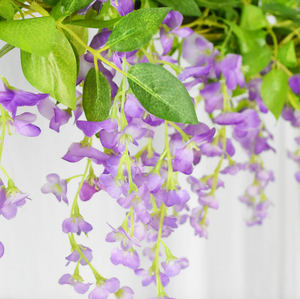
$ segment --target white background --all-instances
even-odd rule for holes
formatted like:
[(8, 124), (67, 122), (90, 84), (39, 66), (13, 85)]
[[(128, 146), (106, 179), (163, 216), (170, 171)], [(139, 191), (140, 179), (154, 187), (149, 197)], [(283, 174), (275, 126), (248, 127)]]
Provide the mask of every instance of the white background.
[[(226, 190), (218, 190), (216, 195), (220, 203), (219, 210), (209, 211), (209, 240), (194, 237), (193, 230), (188, 223), (178, 229), (166, 242), (176, 257), (188, 256), (190, 263), (190, 267), (181, 272), (165, 289), (168, 295), (177, 299), (300, 299), (300, 199), (299, 186), (294, 177), (297, 167), (286, 155), (286, 149), (295, 149), (294, 137), (299, 133), (281, 120), (276, 125), (273, 116), (269, 116), (265, 119), (275, 138), (273, 145), (277, 150), (276, 154), (270, 152), (263, 155), (266, 167), (274, 170), (276, 181), (268, 186), (266, 193), (274, 205), (270, 209), (270, 215), (262, 226), (249, 228), (245, 225), (245, 221), (250, 215), (245, 205), (239, 202), (238, 198), (253, 179), (251, 174), (241, 173), (234, 177), (222, 176), (226, 184)], [(19, 209), (17, 217), (9, 221), (0, 216), (0, 239), (5, 246), (5, 254), (0, 261), (0, 299), (63, 299), (87, 298), (87, 295), (78, 295), (69, 285), (62, 286), (57, 283), (61, 275), (74, 271), (74, 264), (65, 267), (66, 262), (65, 257), (71, 253), (67, 235), (61, 231), (61, 222), (70, 215), (70, 206), (58, 202), (53, 195), (43, 195), (39, 189), (46, 181), (46, 175), (54, 172), (65, 178), (84, 172), (85, 162), (71, 164), (61, 159), (72, 142), (82, 141), (83, 134), (72, 124), (73, 120), (61, 128), (60, 135), (49, 129), (49, 121), (38, 115), (37, 125), (42, 129), (42, 134), (35, 139), (16, 134), (6, 137), (3, 156), (3, 164), (21, 191), (30, 193), (31, 201), (27, 201), (26, 205)], [(81, 236), (79, 242), (91, 248), (94, 255), (93, 264), (103, 276), (109, 278), (114, 276), (118, 277), (122, 285), (128, 285), (134, 290), (136, 299), (144, 299), (155, 296), (155, 286), (145, 288), (141, 287), (141, 278), (134, 276), (133, 271), (122, 266), (113, 266), (109, 260), (110, 252), (115, 245), (104, 241), (106, 235), (110, 230), (106, 222), (117, 228), (122, 222), (124, 217), (124, 210), (103, 192), (99, 192), (88, 202), (80, 202), (81, 213), (94, 227), (88, 238)], [(0, 74), (6, 77), (11, 85), (24, 90), (38, 92), (25, 80), (20, 67), (19, 50), (15, 49), (0, 60)], [(194, 173), (196, 177), (210, 173), (217, 164), (217, 160), (203, 160)], [(72, 202), (78, 183), (75, 179), (68, 186), (68, 198)], [(89, 283), (94, 281), (89, 269), (85, 267), (81, 274)], [(235, 157), (237, 161), (245, 161), (246, 156), (238, 153)], [(199, 121), (207, 121), (205, 114), (198, 111)], [(158, 137), (156, 143), (161, 150), (162, 136)], [(142, 258), (142, 266), (146, 267), (150, 265), (148, 261)], [(191, 207), (197, 203), (194, 195), (191, 200)], [(184, 177), (181, 185), (189, 188)], [(98, 176), (101, 172), (102, 168), (95, 168)], [(37, 114), (37, 108), (28, 110)]]

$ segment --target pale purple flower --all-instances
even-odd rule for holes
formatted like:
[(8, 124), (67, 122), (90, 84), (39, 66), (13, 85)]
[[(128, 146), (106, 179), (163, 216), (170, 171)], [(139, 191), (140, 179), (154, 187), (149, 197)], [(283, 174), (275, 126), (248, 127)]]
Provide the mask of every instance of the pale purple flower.
[(65, 179), (60, 179), (59, 175), (53, 173), (46, 176), (47, 181), (49, 182), (42, 186), (41, 191), (45, 194), (49, 193), (53, 193), (56, 197), (59, 202), (61, 202), (61, 199), (66, 203), (68, 204), (67, 193), (67, 183)]
[(82, 217), (74, 216), (73, 217), (65, 219), (62, 224), (62, 229), (64, 233), (75, 233), (78, 235), (80, 235), (82, 231), (83, 232), (86, 234), (90, 232), (93, 228), (92, 225), (85, 221)]
[(198, 199), (198, 201), (201, 205), (206, 206), (207, 204), (210, 208), (214, 209), (218, 209), (219, 207), (219, 203), (216, 198), (211, 195), (203, 195), (205, 196), (200, 195)]
[(118, 279), (116, 278), (112, 278), (108, 280), (107, 279), (104, 283), (98, 284), (96, 284), (96, 286), (93, 291), (91, 291), (88, 297), (90, 299), (104, 299), (108, 298), (109, 294), (110, 293), (114, 293), (118, 291), (120, 287), (120, 283)]
[(8, 188), (5, 190), (2, 186), (0, 193), (0, 216), (1, 214), (8, 220), (9, 220), (15, 217), (17, 213), (18, 207), (22, 206), (26, 203), (26, 199), (28, 199), (28, 194), (21, 193), (21, 192), (16, 189), (16, 187), (10, 188), (12, 189)]
[(42, 115), (49, 120), (50, 120), (50, 124), (49, 127), (57, 132), (59, 132), (61, 126), (67, 123), (71, 117), (72, 116), (71, 111), (70, 109), (64, 110), (62, 110), (57, 106), (48, 98), (38, 104), (38, 109), (41, 115)]
[(108, 242), (116, 242), (120, 241), (121, 242), (121, 246), (123, 250), (129, 250), (133, 245), (140, 246), (139, 242), (137, 241), (133, 238), (128, 235), (122, 227), (119, 227), (118, 230), (114, 229), (113, 227), (108, 224), (111, 228), (113, 231), (107, 234), (105, 241)]
[(205, 110), (207, 113), (211, 113), (215, 110), (218, 110), (223, 109), (223, 94), (221, 90), (221, 86), (220, 82), (214, 82), (209, 84), (208, 84), (201, 90), (200, 91), (201, 96), (204, 98), (205, 102)]
[[(148, 271), (145, 270), (140, 268), (141, 269), (137, 269), (134, 271), (136, 275), (142, 277), (142, 284), (143, 286), (147, 286), (151, 284), (153, 281), (156, 286), (156, 275), (150, 275)], [(168, 285), (169, 281), (169, 277), (165, 274), (161, 272), (160, 273), (160, 279), (163, 286), (164, 287), (166, 287)]]
[(226, 174), (234, 175), (237, 174), (239, 171), (244, 169), (244, 165), (240, 163), (236, 163), (232, 164), (228, 166), (219, 173)]
[(300, 172), (296, 172), (298, 173), (295, 173), (295, 177), (298, 182), (300, 183)]
[(162, 262), (162, 267), (164, 268), (165, 274), (171, 277), (177, 276), (180, 272), (181, 270), (186, 268), (189, 266), (189, 262), (187, 258), (181, 258), (179, 259), (174, 259), (170, 260), (166, 263), (167, 262)]
[(81, 281), (83, 281), (81, 277), (78, 275), (71, 276), (70, 274), (64, 274), (59, 280), (59, 284), (63, 285), (66, 284), (72, 285), (77, 293), (82, 294), (86, 293), (91, 285), (89, 283), (86, 283), (86, 284)]
[(122, 250), (116, 247), (116, 248), (113, 249), (111, 253), (111, 259), (110, 257), (111, 262), (115, 265), (117, 265), (121, 264), (134, 270), (138, 268), (140, 264), (140, 259), (136, 251), (132, 249), (126, 250)]
[[(82, 259), (80, 252), (75, 249), (70, 255), (66, 257), (66, 260), (68, 260), (68, 262), (66, 265), (66, 266), (70, 264), (70, 262), (74, 262), (77, 263), (80, 259), (80, 264), (84, 266), (85, 265), (87, 265), (87, 263), (83, 257)], [(80, 249), (82, 253), (89, 262), (91, 262), (92, 258), (93, 258), (92, 251), (90, 248), (79, 245)]]
[(254, 101), (257, 103), (262, 113), (267, 113), (268, 111), (268, 109), (264, 103), (261, 97), (261, 93), (260, 92), (263, 79), (261, 78), (255, 78), (247, 83), (246, 86), (249, 92), (249, 100)]
[(133, 299), (133, 295), (134, 293), (131, 288), (130, 288), (126, 286), (125, 286), (121, 288), (120, 288), (118, 292), (116, 293), (115, 294), (116, 298), (119, 299)]
[(207, 218), (206, 217), (205, 222), (206, 223), (202, 224), (202, 220), (204, 215), (203, 208), (204, 207), (200, 206), (198, 207), (197, 207), (192, 210), (192, 214), (190, 217), (190, 224), (195, 230), (195, 235), (199, 235), (199, 237), (205, 237), (207, 240), (208, 236), (207, 227), (209, 224), (209, 222)]
[(30, 137), (34, 137), (39, 136), (41, 132), (40, 128), (32, 124), (36, 119), (36, 115), (35, 115), (31, 113), (27, 112), (14, 117), (14, 121), (10, 121), (10, 124), (15, 127), (15, 130), (20, 134), (24, 136)]
[(4, 246), (2, 242), (0, 242), (0, 257), (1, 259), (4, 254), (4, 250), (5, 252)]

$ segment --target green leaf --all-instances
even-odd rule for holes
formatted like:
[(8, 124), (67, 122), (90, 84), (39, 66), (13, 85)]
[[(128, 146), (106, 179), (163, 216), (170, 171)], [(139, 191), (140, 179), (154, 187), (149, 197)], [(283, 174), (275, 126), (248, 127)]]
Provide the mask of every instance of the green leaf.
[(88, 6), (93, 0), (62, 0), (62, 11), (66, 13), (70, 14)]
[(294, 94), (290, 88), (289, 87), (288, 94), (288, 100), (292, 107), (297, 110), (300, 111), (300, 110), (299, 95), (298, 97), (295, 93)]
[(183, 84), (178, 79), (165, 69), (160, 66), (148, 63), (140, 63), (133, 66), (128, 73), (128, 79), (129, 85), (135, 95), (146, 110), (159, 118), (174, 122), (192, 124), (198, 124), (198, 122), (193, 103), (189, 94)]
[(240, 6), (243, 4), (241, 0), (196, 0), (197, 4), (201, 7), (205, 7), (211, 9), (223, 9), (235, 6)]
[(6, 42), (27, 52), (28, 52), (46, 57), (48, 56), (51, 50), (54, 37), (56, 29), (56, 25), (55, 20), (51, 17), (42, 17), (38, 18), (34, 18), (21, 20), (16, 20), (4, 22), (0, 22), (0, 39)]
[(111, 89), (109, 84), (107, 80), (103, 74), (99, 71), (96, 71), (93, 67), (88, 73), (84, 82), (83, 93), (83, 107), (86, 117), (88, 121), (99, 122), (104, 120), (108, 118), (111, 105)]
[(159, 0), (157, 1), (168, 7), (170, 7), (174, 10), (178, 11), (184, 15), (185, 16), (202, 16), (202, 14), (198, 6), (194, 0), (183, 0), (185, 1), (179, 0)]
[[(70, 29), (86, 44), (88, 44), (88, 29), (83, 27), (76, 26), (70, 25), (65, 25)], [(65, 35), (68, 39), (74, 45), (77, 50), (78, 54), (81, 55), (85, 53), (86, 49), (83, 45), (78, 42), (75, 38), (66, 31), (64, 31)]]
[(15, 47), (9, 44), (5, 44), (0, 50), (0, 58), (1, 58), (9, 52), (15, 48)]
[(286, 66), (292, 68), (297, 66), (297, 60), (295, 50), (294, 42), (292, 40), (279, 49), (278, 54), (278, 60)]
[(50, 6), (54, 6), (60, 1), (58, 0), (43, 0), (44, 3)]
[(8, 20), (13, 20), (13, 19), (15, 12), (13, 5), (7, 0), (1, 0), (0, 3), (0, 16)]
[(266, 12), (268, 12), (275, 15), (276, 16), (286, 19), (290, 19), (294, 21), (295, 22), (300, 23), (300, 16), (299, 12), (291, 7), (289, 7), (282, 3), (278, 3), (275, 1), (271, 1), (268, 3), (266, 3), (262, 5), (262, 9)]
[(249, 30), (256, 30), (261, 29), (269, 25), (264, 14), (263, 10), (259, 7), (252, 5), (245, 5), (242, 10), (241, 20), (240, 25), (241, 28)]
[(264, 76), (261, 89), (261, 95), (264, 102), (268, 109), (272, 112), (276, 119), (278, 119), (280, 115), (286, 99), (288, 88), (288, 77), (284, 71), (278, 69), (274, 69)]
[(53, 44), (52, 50), (47, 58), (43, 57), (23, 51), (21, 51), (21, 63), (23, 72), (27, 80), (36, 88), (42, 92), (48, 93), (59, 102), (73, 109), (76, 109), (76, 59), (72, 48), (68, 40), (60, 31), (56, 30), (55, 38)]
[(70, 15), (70, 13), (63, 11), (62, 10), (61, 4), (62, 0), (58, 1), (57, 3), (52, 9), (50, 14), (56, 21), (64, 17), (66, 17)]
[(245, 74), (251, 76), (256, 74), (263, 70), (270, 62), (271, 61), (272, 53), (271, 49), (267, 46), (266, 45), (263, 47), (259, 48), (259, 50), (256, 50), (250, 51), (242, 55), (243, 59), (243, 66), (247, 66), (248, 68)]
[(135, 50), (140, 48), (149, 42), (153, 36), (157, 31), (159, 26), (162, 22), (171, 8), (147, 8), (138, 10), (132, 12), (126, 16), (122, 17), (121, 21), (117, 24), (108, 39), (107, 45), (115, 51), (123, 52), (127, 52)]
[(104, 21), (97, 20), (93, 19), (89, 20), (73, 20), (70, 22), (64, 24), (84, 27), (91, 28), (99, 28), (97, 29), (107, 28), (113, 25), (121, 19), (122, 18), (115, 18), (115, 19)]

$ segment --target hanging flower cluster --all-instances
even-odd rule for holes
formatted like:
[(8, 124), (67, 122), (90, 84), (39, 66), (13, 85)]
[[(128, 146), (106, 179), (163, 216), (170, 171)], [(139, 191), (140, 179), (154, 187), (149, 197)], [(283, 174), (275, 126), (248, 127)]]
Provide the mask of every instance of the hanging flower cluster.
[[(300, 125), (300, 107), (299, 103), (300, 85), (294, 40), (299, 34), (299, 24), (292, 18), (295, 6), (289, 7), (291, 14), (285, 15), (285, 5), (245, 0), (227, 4), (216, 10), (215, 1), (197, 5), (198, 1), (146, 0), (93, 0), (73, 1), (68, 0), (18, 1), (3, 0), (0, 4), (0, 38), (7, 43), (0, 51), (0, 58), (15, 47), (20, 48), (22, 69), (25, 77), (41, 94), (34, 94), (13, 88), (3, 76), (0, 81), (1, 134), (0, 139), (0, 164), (6, 134), (12, 134), (13, 130), (24, 136), (37, 137), (42, 131), (33, 124), (37, 116), (28, 112), (17, 114), (18, 107), (36, 106), (38, 112), (49, 121), (49, 128), (59, 133), (61, 126), (72, 120), (83, 135), (82, 140), (71, 144), (62, 159), (71, 164), (86, 160), (86, 167), (82, 174), (65, 179), (54, 173), (48, 175), (41, 189), (43, 194), (53, 193), (57, 199), (71, 206), (70, 214), (62, 221), (62, 230), (70, 241), (71, 250), (66, 258), (69, 271), (59, 279), (59, 285), (70, 284), (78, 294), (88, 294), (88, 299), (106, 299), (112, 294), (117, 298), (130, 299), (134, 297), (133, 288), (122, 285), (116, 277), (105, 278), (105, 273), (100, 274), (93, 263), (93, 256), (98, 253), (84, 245), (82, 235), (92, 234), (93, 227), (80, 211), (80, 205), (105, 192), (124, 209), (124, 218), (117, 227), (107, 226), (106, 242), (115, 243), (110, 259), (113, 265), (122, 265), (132, 270), (143, 286), (156, 285), (156, 298), (169, 298), (164, 289), (173, 277), (189, 266), (188, 259), (174, 249), (169, 248), (167, 239), (179, 226), (189, 222), (196, 235), (207, 239), (209, 235), (209, 212), (222, 206), (222, 200), (218, 194), (218, 188), (224, 188), (223, 175), (235, 176), (241, 171), (248, 171), (253, 174), (253, 181), (238, 199), (252, 211), (246, 225), (262, 225), (271, 211), (273, 201), (266, 196), (267, 185), (275, 180), (272, 170), (265, 169), (261, 153), (276, 151), (272, 146), (273, 137), (263, 119), (263, 114), (272, 113), (277, 120), (281, 116), (295, 127)], [(19, 208), (26, 203), (29, 195), (20, 191), (1, 164), (1, 170), (6, 178), (0, 181), (0, 214), (8, 220), (16, 216)], [(194, 170), (200, 168), (202, 158), (217, 161), (215, 170), (198, 178)], [(71, 180), (80, 180), (74, 200), (68, 196), (68, 185)], [(164, 148), (160, 153), (154, 146), (154, 137), (164, 131)], [(94, 281), (88, 281), (80, 275), (81, 267), (89, 267), (94, 276)], [(300, 165), (300, 137), (295, 137), (299, 148), (288, 156)], [(140, 246), (151, 263), (150, 269), (144, 266), (137, 250)], [(200, 108), (212, 119), (210, 123), (199, 122), (197, 114)], [(88, 28), (99, 28), (98, 32), (88, 45)], [(235, 155), (237, 150), (246, 152), (247, 161), (238, 161)], [(273, 26), (266, 20), (266, 13), (276, 16), (276, 22)], [(183, 181), (189, 182), (190, 190), (183, 189)], [(0, 259), (4, 253), (4, 246), (0, 241)], [(192, 205), (191, 194), (197, 197), (197, 203)], [(296, 179), (300, 183), (300, 172), (296, 172)]]

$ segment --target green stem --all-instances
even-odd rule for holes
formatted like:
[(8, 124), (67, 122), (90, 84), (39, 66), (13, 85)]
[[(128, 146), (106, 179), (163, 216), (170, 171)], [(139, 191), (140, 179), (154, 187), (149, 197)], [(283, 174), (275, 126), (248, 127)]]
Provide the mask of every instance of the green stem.
[(183, 142), (189, 141), (190, 137), (190, 136), (185, 133), (181, 128), (172, 122), (168, 122), (171, 126), (175, 128), (181, 135), (183, 139)]
[(82, 174), (80, 175), (76, 175), (66, 179), (67, 184), (73, 179), (84, 176)]
[(163, 202), (160, 208), (160, 222), (159, 226), (158, 235), (156, 243), (155, 257), (154, 261), (155, 273), (156, 277), (157, 293), (157, 297), (159, 297), (164, 294), (164, 290), (160, 280), (159, 259), (159, 251), (160, 247), (161, 239), (163, 224), (164, 219), (165, 215), (167, 209)]
[(6, 170), (0, 165), (0, 168), (7, 178), (8, 180), (12, 180), (11, 179)]
[(268, 27), (267, 29), (273, 40), (274, 48), (274, 54), (275, 60), (277, 60), (278, 48), (278, 43), (277, 38), (274, 32), (271, 27)]
[(76, 241), (73, 233), (69, 233), (70, 241), (72, 247), (74, 246), (76, 250), (80, 255), (81, 258), (85, 260), (85, 261), (89, 266), (93, 273), (97, 281), (97, 282), (102, 281), (106, 280), (105, 279), (92, 265), (89, 261), (85, 256)]
[(72, 217), (75, 212), (75, 214), (79, 213), (78, 204), (78, 197), (86, 176), (88, 172), (90, 164), (91, 163), (89, 159), (86, 166), (86, 168), (83, 175), (82, 174), (82, 179), (77, 190), (74, 200), (72, 205), (71, 212), (70, 216)]
[(9, 52), (15, 48), (15, 47), (9, 44), (7, 44), (3, 46), (0, 50), (0, 58), (1, 58)]

